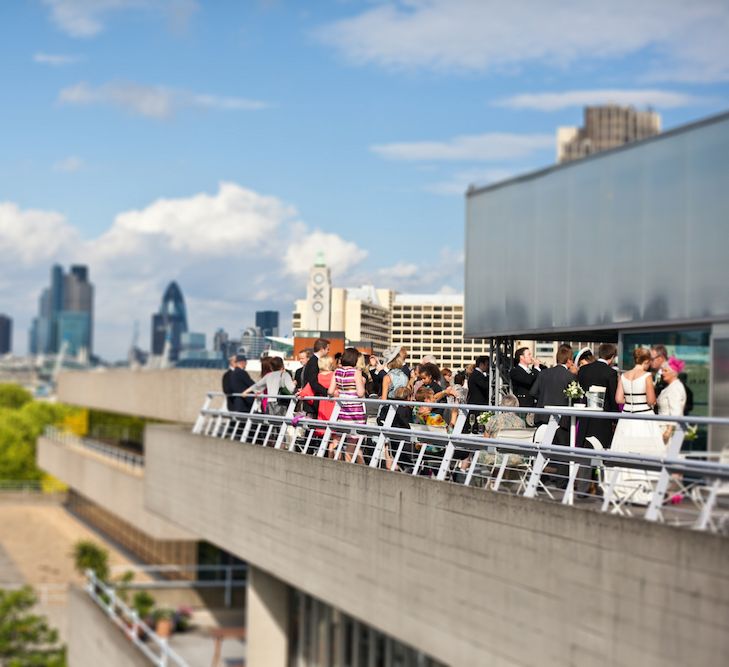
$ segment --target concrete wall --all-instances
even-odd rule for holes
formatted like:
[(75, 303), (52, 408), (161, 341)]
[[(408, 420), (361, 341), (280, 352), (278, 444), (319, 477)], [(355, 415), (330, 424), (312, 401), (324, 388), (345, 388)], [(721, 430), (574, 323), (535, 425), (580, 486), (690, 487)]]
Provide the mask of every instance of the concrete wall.
[(450, 665), (638, 665), (652, 667), (723, 664), (729, 648), (729, 539), (540, 501), (508, 496), (255, 446), (192, 435), (180, 426), (152, 426), (147, 429), (145, 491), (146, 506), (274, 575)]
[(84, 591), (72, 585), (69, 592), (69, 605), (70, 633), (68, 645), (68, 664), (73, 667), (149, 667), (150, 662), (132, 642), (128, 640), (106, 615), (88, 596)]
[(290, 588), (279, 579), (270, 575), (258, 568), (250, 567), (248, 574), (248, 591), (246, 623), (247, 650), (246, 654), (248, 667), (287, 667), (289, 654)]
[(78, 492), (156, 540), (197, 540), (194, 535), (167, 520), (147, 510), (144, 505), (144, 472), (135, 471), (112, 460), (76, 446), (63, 444), (41, 436), (37, 442), (37, 462), (40, 467), (64, 482)]
[(192, 423), (196, 418), (208, 391), (221, 391), (222, 370), (188, 369), (146, 370), (113, 369), (100, 371), (64, 371), (58, 375), (58, 400), (66, 403), (99, 410), (110, 411), (167, 421)]

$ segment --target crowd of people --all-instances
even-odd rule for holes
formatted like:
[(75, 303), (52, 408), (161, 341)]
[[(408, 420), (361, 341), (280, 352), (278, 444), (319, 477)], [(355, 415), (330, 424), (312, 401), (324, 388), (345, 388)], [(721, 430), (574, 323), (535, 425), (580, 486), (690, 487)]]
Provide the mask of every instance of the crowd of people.
[[(264, 357), (261, 362), (261, 378), (254, 382), (245, 369), (247, 361), (244, 355), (231, 356), (230, 366), (222, 378), (229, 411), (248, 413), (257, 397), (262, 411), (282, 416), (293, 399), (306, 417), (328, 422), (337, 408), (336, 421), (366, 425), (369, 416), (382, 426), (387, 418), (387, 408), (369, 408), (360, 400), (366, 397), (406, 402), (431, 403), (436, 407), (399, 405), (389, 426), (404, 429), (420, 426), (453, 429), (460, 412), (458, 405), (489, 405), (489, 358), (481, 355), (465, 368), (457, 370), (439, 366), (434, 356), (428, 354), (415, 364), (410, 364), (407, 348), (397, 347), (387, 350), (383, 356), (363, 354), (353, 347), (331, 356), (329, 340), (317, 339), (312, 348), (298, 353), (300, 365), (292, 377), (279, 357)], [(509, 375), (512, 392), (500, 397), (500, 407), (545, 408), (565, 406), (571, 403), (567, 390), (575, 381), (585, 393), (598, 391), (604, 412), (650, 413), (679, 416), (691, 409), (691, 398), (681, 378), (685, 362), (668, 354), (664, 345), (636, 349), (633, 354), (634, 366), (620, 374), (616, 367), (617, 347), (611, 343), (602, 343), (595, 351), (586, 347), (575, 352), (569, 344), (559, 345), (553, 366), (548, 367), (535, 360), (530, 349), (525, 347), (517, 349)], [(642, 438), (651, 443), (645, 450), (657, 451), (658, 443), (667, 443), (675, 427), (671, 424), (659, 425), (654, 421), (591, 419), (580, 419), (577, 446), (590, 446), (596, 438), (602, 447), (626, 451)], [(479, 419), (479, 410), (470, 410), (463, 432), (495, 437), (500, 431), (548, 423), (549, 415), (503, 411)], [(355, 452), (354, 438), (334, 434), (329, 443), (329, 457), (339, 446), (344, 459), (362, 461), (362, 451)], [(554, 438), (554, 444), (569, 445), (569, 420), (563, 417)], [(417, 452), (407, 450), (399, 460), (401, 465), (406, 464)], [(393, 453), (387, 447), (383, 457), (390, 466)], [(341, 401), (315, 400), (311, 397), (347, 399)], [(325, 430), (319, 428), (316, 435), (321, 436)]]

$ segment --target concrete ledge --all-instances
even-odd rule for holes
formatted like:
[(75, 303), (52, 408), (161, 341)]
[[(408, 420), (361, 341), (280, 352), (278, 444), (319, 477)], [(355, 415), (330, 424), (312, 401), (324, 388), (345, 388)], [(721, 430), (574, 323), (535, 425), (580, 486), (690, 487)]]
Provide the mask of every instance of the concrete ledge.
[(147, 510), (144, 505), (144, 473), (136, 472), (93, 452), (86, 452), (82, 448), (63, 444), (41, 436), (37, 442), (37, 462), (39, 466), (100, 506), (118, 516), (152, 538), (159, 540), (196, 540), (197, 537), (166, 519)]
[(83, 590), (73, 584), (69, 590), (69, 605), (70, 633), (68, 645), (68, 664), (74, 667), (98, 667), (102, 665), (118, 667), (149, 667), (150, 662), (88, 596)]
[(146, 506), (286, 582), (451, 665), (639, 665), (643, 667), (692, 664), (721, 665), (729, 651), (729, 540), (716, 536), (505, 495), (249, 445), (192, 435), (185, 428), (155, 425), (147, 428), (145, 490)]
[(64, 371), (59, 374), (57, 391), (59, 401), (83, 407), (138, 416), (166, 421), (191, 423), (195, 421), (208, 391), (221, 391), (222, 370), (188, 369), (146, 370), (108, 369), (101, 371)]

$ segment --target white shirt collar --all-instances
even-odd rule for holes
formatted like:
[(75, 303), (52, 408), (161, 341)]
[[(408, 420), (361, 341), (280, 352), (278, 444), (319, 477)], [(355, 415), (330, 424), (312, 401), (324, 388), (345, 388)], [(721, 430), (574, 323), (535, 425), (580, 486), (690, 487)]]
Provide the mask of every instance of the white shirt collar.
[(523, 368), (526, 372), (530, 372), (530, 370), (529, 366), (522, 363), (519, 363), (518, 365)]

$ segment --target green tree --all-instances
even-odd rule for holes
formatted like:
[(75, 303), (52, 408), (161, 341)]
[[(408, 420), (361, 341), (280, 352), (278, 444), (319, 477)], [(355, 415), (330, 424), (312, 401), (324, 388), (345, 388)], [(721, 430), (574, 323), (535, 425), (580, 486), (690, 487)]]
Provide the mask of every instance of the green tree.
[(14, 409), (19, 408), (33, 400), (32, 395), (26, 390), (17, 384), (5, 383), (0, 383), (0, 407), (5, 407)]
[(51, 628), (44, 617), (30, 612), (37, 602), (35, 595), (29, 586), (16, 591), (7, 591), (0, 588), (0, 664), (9, 667), (66, 667), (66, 650), (59, 642), (57, 630)]
[[(71, 411), (67, 406), (45, 402), (32, 401), (30, 395), (17, 385), (0, 385), (0, 479), (21, 480), (39, 480), (44, 474), (37, 468), (35, 460), (37, 439), (43, 432), (47, 426), (61, 422)], [(23, 403), (23, 394), (28, 400)]]

